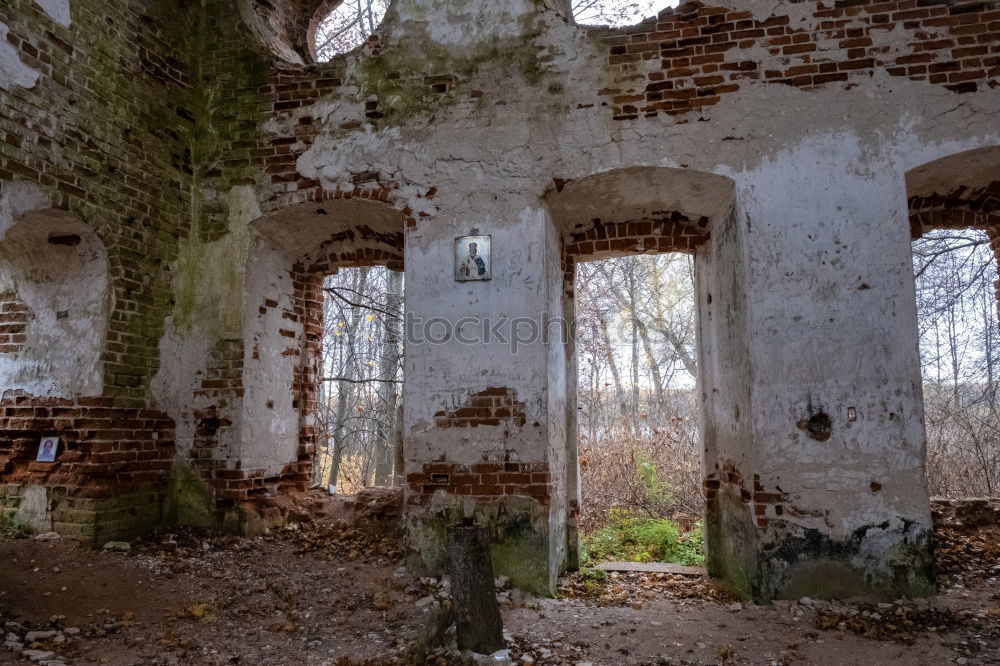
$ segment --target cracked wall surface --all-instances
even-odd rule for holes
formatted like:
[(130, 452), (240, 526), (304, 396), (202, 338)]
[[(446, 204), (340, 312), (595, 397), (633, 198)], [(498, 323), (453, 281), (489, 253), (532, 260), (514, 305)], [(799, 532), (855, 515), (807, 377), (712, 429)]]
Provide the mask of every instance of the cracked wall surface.
[[(550, 592), (559, 571), (575, 565), (579, 490), (575, 446), (575, 349), (558, 333), (526, 343), (472, 336), (482, 322), (544, 321), (573, 316), (572, 263), (601, 256), (682, 249), (695, 254), (709, 568), (746, 596), (917, 594), (930, 590), (929, 512), (923, 475), (924, 442), (910, 238), (917, 230), (967, 221), (993, 229), (1000, 144), (1000, 10), (996, 2), (848, 0), (690, 2), (636, 26), (617, 30), (576, 26), (565, 0), (395, 0), (378, 32), (362, 48), (321, 65), (311, 63), (306, 34), (324, 4), (313, 0), (185, 2), (168, 11), (125, 2), (120, 10), (84, 0), (66, 3), (15, 1), (0, 9), (0, 22), (10, 35), (0, 46), (0, 84), (11, 92), (0, 104), (0, 181), (5, 189), (29, 180), (41, 189), (39, 209), (53, 207), (78, 214), (108, 249), (108, 330), (100, 352), (101, 396), (162, 412), (176, 428), (175, 519), (247, 529), (283, 515), (279, 497), (303, 487), (315, 435), (307, 407), (314, 397), (316, 277), (344, 265), (405, 265), (408, 316), (456, 324), (442, 339), (408, 335), (403, 390), (408, 532), (418, 560), (438, 568), (448, 524), (469, 516), (491, 525), (497, 568), (525, 587)], [(455, 283), (451, 271), (454, 238), (470, 233), (493, 236), (493, 277), (482, 283)], [(454, 417), (492, 389), (516, 397), (519, 419), (488, 415), (471, 427), (453, 427)], [(101, 20), (134, 39), (99, 39)]]

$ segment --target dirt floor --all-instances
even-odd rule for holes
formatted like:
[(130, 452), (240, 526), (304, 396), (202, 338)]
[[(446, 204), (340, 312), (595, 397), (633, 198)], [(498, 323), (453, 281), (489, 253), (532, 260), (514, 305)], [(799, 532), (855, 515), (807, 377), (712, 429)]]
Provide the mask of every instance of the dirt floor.
[[(456, 653), (433, 647), (434, 623), (448, 603), (447, 581), (415, 577), (402, 565), (403, 549), (397, 541), (342, 523), (326, 522), (247, 539), (183, 532), (164, 533), (131, 545), (129, 552), (101, 551), (64, 539), (0, 538), (0, 618), (5, 635), (0, 664), (108, 664), (115, 665), (288, 664), (349, 666), (356, 664), (464, 664)], [(574, 575), (564, 579), (560, 599), (541, 599), (503, 588), (500, 595), (511, 658), (518, 664), (908, 664), (1000, 664), (1000, 563), (995, 539), (941, 534), (943, 591), (934, 599), (894, 603), (795, 601), (762, 606), (735, 601), (701, 578), (657, 574)]]

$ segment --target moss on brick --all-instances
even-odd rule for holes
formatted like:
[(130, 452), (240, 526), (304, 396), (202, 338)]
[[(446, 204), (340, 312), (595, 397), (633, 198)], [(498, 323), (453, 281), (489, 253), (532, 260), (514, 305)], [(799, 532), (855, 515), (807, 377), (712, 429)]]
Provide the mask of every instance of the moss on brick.
[[(555, 593), (555, 581), (549, 570), (548, 511), (544, 505), (528, 498), (511, 496), (494, 502), (480, 502), (475, 506), (472, 517), (476, 523), (488, 527), (490, 534), (494, 575), (508, 577), (514, 587), (548, 597)], [(462, 523), (466, 517), (463, 501), (455, 495), (436, 511), (410, 516), (408, 523), (408, 541), (413, 553), (409, 564), (417, 569), (437, 574), (446, 573), (449, 567), (447, 542), (449, 526)]]
[(163, 516), (165, 524), (210, 528), (218, 527), (220, 523), (213, 500), (212, 491), (196, 472), (182, 462), (176, 462), (172, 468), (165, 499)]

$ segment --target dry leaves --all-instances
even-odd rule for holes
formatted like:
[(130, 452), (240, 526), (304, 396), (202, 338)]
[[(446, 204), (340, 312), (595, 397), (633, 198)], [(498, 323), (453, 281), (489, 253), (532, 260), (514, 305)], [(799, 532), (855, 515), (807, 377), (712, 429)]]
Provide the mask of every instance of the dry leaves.
[(352, 560), (361, 558), (387, 560), (391, 562), (399, 562), (407, 550), (401, 539), (361, 529), (347, 522), (338, 522), (330, 524), (319, 524), (313, 523), (301, 525), (294, 524), (274, 531), (265, 538), (272, 541), (293, 542), (296, 554), (313, 553), (324, 559), (332, 558)]
[(595, 601), (600, 605), (633, 605), (637, 602), (648, 601), (665, 595), (677, 599), (701, 599), (725, 602), (737, 600), (734, 596), (715, 581), (701, 576), (689, 576), (665, 573), (613, 572), (600, 577), (591, 572), (578, 572), (565, 577), (560, 581), (559, 594), (565, 598)]
[(868, 638), (878, 640), (890, 640), (911, 643), (917, 635), (927, 632), (944, 631), (977, 624), (979, 620), (972, 615), (947, 609), (932, 608), (921, 608), (899, 605), (886, 609), (870, 605), (865, 605), (846, 611), (821, 611), (817, 613), (816, 625), (818, 629), (847, 631)]
[(965, 534), (952, 528), (938, 527), (935, 531), (935, 542), (934, 546), (936, 570), (940, 574), (956, 576), (971, 580), (976, 580), (995, 575), (995, 570), (1000, 564), (1000, 542), (994, 539), (986, 532), (976, 532), (972, 534)]

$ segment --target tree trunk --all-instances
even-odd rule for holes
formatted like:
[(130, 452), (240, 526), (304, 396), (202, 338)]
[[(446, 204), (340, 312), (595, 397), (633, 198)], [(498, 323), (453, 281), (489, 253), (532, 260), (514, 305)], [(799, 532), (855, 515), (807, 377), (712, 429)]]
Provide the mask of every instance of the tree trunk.
[(475, 525), (457, 525), (449, 528), (449, 552), (451, 567), (451, 586), (456, 622), (458, 648), (484, 654), (491, 654), (504, 648), (501, 618), (495, 590), (488, 534), (486, 529)]
[(611, 344), (607, 321), (603, 312), (598, 311), (598, 328), (601, 339), (601, 346), (603, 350), (610, 370), (612, 375), (616, 399), (618, 407), (623, 413), (626, 408), (626, 402), (620, 373)]
[(638, 321), (638, 332), (643, 345), (648, 367), (650, 368), (652, 374), (656, 403), (658, 411), (663, 407), (664, 397), (664, 389), (662, 376), (659, 365), (655, 357), (654, 350), (651, 343), (648, 332), (648, 328), (644, 322)]
[[(365, 313), (362, 307), (354, 306), (351, 312), (351, 320), (346, 328), (347, 344), (347, 356), (342, 375), (343, 379), (338, 382), (336, 415), (333, 430), (334, 434), (333, 441), (334, 448), (333, 459), (325, 486), (336, 485), (347, 437), (346, 422), (348, 411), (353, 405), (358, 385), (353, 381), (358, 379), (359, 370), (355, 351), (355, 342), (357, 330)], [(368, 266), (359, 270), (355, 292), (359, 294), (365, 293), (369, 270)]]
[[(399, 374), (401, 326), (401, 319), (387, 316), (384, 322), (385, 329), (379, 361), (380, 369), (380, 382), (378, 386), (379, 401), (384, 409), (378, 424), (376, 441), (379, 448), (379, 461), (376, 466), (375, 485), (387, 485), (392, 476), (396, 432), (398, 428), (397, 419), (398, 385), (396, 381)], [(403, 293), (403, 274), (395, 271), (387, 271), (386, 280), (386, 294), (387, 312), (401, 312)]]

